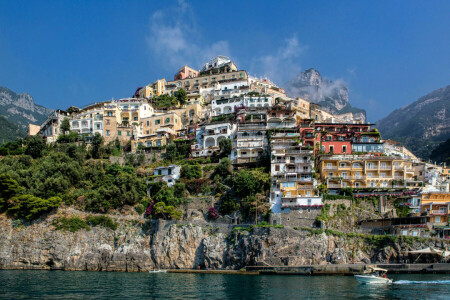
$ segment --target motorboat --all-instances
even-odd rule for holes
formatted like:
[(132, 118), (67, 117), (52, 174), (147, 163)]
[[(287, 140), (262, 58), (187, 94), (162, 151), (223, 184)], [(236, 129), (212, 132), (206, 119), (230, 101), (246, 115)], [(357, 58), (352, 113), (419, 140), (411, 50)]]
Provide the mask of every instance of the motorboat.
[(386, 277), (386, 274), (388, 270), (380, 268), (372, 267), (366, 271), (362, 274), (358, 275), (354, 275), (360, 284), (389, 284), (393, 282), (393, 280)]
[(168, 271), (164, 270), (150, 270), (147, 272), (152, 273), (165, 273)]

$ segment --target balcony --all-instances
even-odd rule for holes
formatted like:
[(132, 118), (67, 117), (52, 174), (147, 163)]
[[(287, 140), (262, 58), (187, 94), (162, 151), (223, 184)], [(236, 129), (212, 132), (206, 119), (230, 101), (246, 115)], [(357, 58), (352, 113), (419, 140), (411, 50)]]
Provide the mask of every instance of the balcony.
[(326, 166), (325, 165), (324, 170), (336, 170), (339, 168), (336, 166)]
[(445, 210), (432, 210), (430, 211), (430, 215), (440, 215), (444, 216), (448, 214), (448, 212), (445, 208)]
[(343, 186), (340, 184), (328, 184), (328, 186), (327, 184), (328, 188), (340, 188)]

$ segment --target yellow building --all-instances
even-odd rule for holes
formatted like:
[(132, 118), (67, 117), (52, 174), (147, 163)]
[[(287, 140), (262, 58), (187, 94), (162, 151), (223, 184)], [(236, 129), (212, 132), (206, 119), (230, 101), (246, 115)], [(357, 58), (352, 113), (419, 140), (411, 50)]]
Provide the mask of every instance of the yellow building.
[(141, 131), (140, 136), (147, 136), (159, 133), (165, 132), (175, 136), (177, 131), (182, 128), (182, 121), (178, 114), (174, 112), (170, 112), (161, 114), (141, 119), (141, 126), (142, 130)]
[(203, 118), (204, 118), (203, 114), (204, 112), (203, 108), (199, 103), (195, 102), (195, 103), (185, 105), (183, 108), (172, 110), (172, 112), (174, 112), (181, 118), (182, 124), (183, 125), (188, 125), (192, 124), (197, 123)]
[(139, 94), (140, 98), (150, 98), (154, 96), (158, 96), (165, 93), (165, 87), (167, 83), (165, 79), (160, 79), (151, 84), (148, 85), (139, 90)]
[(186, 95), (186, 99), (188, 104), (193, 104), (197, 103), (204, 107), (205, 103), (205, 100), (203, 96), (200, 94), (196, 93), (194, 94), (190, 94)]
[(354, 188), (416, 188), (421, 186), (422, 182), (414, 180), (414, 171), (412, 166), (412, 162), (396, 157), (382, 156), (362, 156), (352, 155), (348, 156), (340, 155), (323, 156), (319, 163), (319, 170), (322, 182), (327, 185), (327, 189), (337, 189), (349, 187)]
[(440, 192), (433, 192), (431, 193), (422, 194), (421, 201), (421, 211), (427, 213), (430, 217), (430, 222), (436, 225), (447, 225), (449, 220), (450, 202), (450, 193)]

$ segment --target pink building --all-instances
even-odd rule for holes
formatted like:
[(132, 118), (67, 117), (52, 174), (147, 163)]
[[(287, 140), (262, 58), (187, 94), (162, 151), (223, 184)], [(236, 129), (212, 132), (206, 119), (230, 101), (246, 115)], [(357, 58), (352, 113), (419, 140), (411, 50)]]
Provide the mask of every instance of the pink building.
[(174, 79), (175, 80), (181, 80), (187, 78), (193, 78), (198, 77), (199, 73), (198, 71), (191, 68), (186, 65), (179, 69), (178, 72), (175, 74)]

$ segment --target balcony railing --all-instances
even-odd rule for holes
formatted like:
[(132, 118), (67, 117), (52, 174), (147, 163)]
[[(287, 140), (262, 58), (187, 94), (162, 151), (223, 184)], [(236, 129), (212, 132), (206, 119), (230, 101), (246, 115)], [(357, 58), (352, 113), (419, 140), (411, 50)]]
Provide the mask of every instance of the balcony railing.
[(446, 210), (431, 210), (430, 214), (433, 215), (447, 215), (448, 213), (448, 211)]
[(328, 184), (328, 186), (327, 184), (328, 188), (340, 188), (343, 186), (339, 184)]
[(324, 169), (327, 170), (336, 170), (339, 168), (336, 166), (325, 166)]

